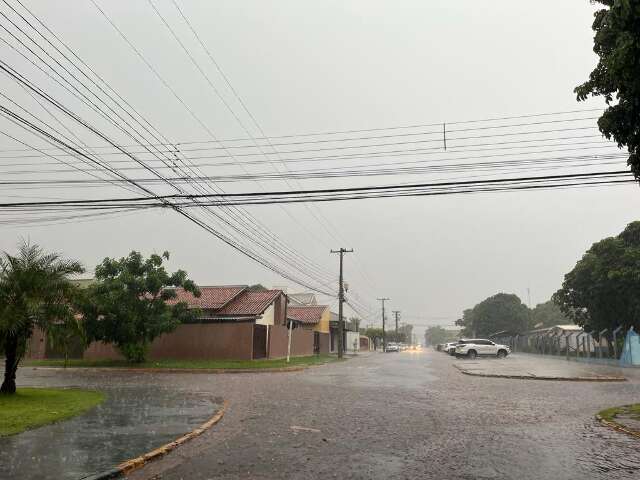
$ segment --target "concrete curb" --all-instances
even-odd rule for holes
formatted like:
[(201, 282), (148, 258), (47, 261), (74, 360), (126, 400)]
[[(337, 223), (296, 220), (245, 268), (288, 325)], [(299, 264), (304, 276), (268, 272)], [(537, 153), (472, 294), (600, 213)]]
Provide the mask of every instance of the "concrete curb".
[(105, 371), (118, 372), (141, 373), (179, 373), (220, 374), (247, 373), (257, 373), (292, 372), (301, 371), (313, 366), (320, 366), (317, 365), (268, 368), (270, 367), (249, 369), (247, 368), (230, 369), (221, 368), (217, 369), (193, 368), (138, 368), (116, 367), (66, 367), (68, 368), (53, 366), (26, 366), (26, 368), (48, 370), (85, 371)]
[(609, 376), (595, 377), (571, 377), (549, 376), (518, 375), (498, 374), (489, 374), (472, 372), (456, 365), (453, 366), (465, 375), (489, 378), (502, 378), (509, 379), (532, 380), (557, 381), (591, 382), (620, 382), (627, 381), (627, 379), (623, 377), (613, 377)]
[(200, 435), (218, 423), (223, 418), (229, 403), (225, 400), (220, 410), (212, 417), (199, 427), (171, 442), (135, 458), (126, 461), (111, 469), (83, 478), (82, 480), (109, 480), (119, 478), (141, 467), (150, 461), (154, 460), (165, 455), (190, 440)]
[(616, 422), (610, 421), (605, 419), (600, 415), (598, 413), (595, 417), (601, 424), (607, 427), (617, 431), (622, 432), (640, 439), (640, 432), (628, 428)]

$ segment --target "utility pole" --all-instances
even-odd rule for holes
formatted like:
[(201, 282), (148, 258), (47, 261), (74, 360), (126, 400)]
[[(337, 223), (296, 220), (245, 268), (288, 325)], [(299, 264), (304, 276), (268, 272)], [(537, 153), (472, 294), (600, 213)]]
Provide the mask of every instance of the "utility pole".
[(396, 341), (398, 341), (398, 324), (400, 311), (392, 311), (395, 317), (395, 329)]
[(385, 323), (385, 301), (390, 300), (389, 298), (378, 298), (377, 300), (381, 301), (382, 307), (382, 325), (383, 353), (387, 352), (386, 351), (386, 344)]
[(340, 248), (339, 250), (332, 250), (329, 252), (339, 254), (339, 281), (338, 298), (339, 302), (338, 325), (338, 358), (343, 358), (344, 350), (344, 335), (343, 312), (344, 291), (343, 284), (343, 258), (344, 254), (353, 252), (353, 249)]

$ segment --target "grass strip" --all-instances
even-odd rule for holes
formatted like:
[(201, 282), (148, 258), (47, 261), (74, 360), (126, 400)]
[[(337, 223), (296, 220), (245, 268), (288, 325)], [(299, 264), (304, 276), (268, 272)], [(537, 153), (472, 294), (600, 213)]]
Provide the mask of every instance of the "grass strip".
[(105, 397), (102, 393), (96, 391), (77, 389), (19, 388), (14, 395), (0, 395), (0, 436), (6, 436), (15, 434), (44, 425), (70, 418), (83, 413), (103, 401)]
[[(280, 368), (292, 366), (309, 366), (322, 364), (338, 360), (336, 356), (327, 354), (297, 357), (291, 357), (288, 363), (283, 359), (239, 360), (174, 360), (170, 359), (152, 360), (140, 363), (130, 363), (123, 360), (95, 360), (71, 359), (67, 362), (69, 367), (83, 367), (118, 368), (197, 369), (259, 369)], [(49, 359), (45, 360), (30, 360), (23, 362), (23, 366), (64, 367), (64, 360)]]

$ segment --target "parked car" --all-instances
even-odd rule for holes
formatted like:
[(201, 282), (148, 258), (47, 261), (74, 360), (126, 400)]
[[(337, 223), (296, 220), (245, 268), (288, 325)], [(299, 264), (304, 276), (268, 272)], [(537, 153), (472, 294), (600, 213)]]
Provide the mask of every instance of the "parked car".
[(465, 357), (473, 359), (479, 356), (492, 356), (500, 358), (504, 358), (511, 353), (510, 347), (506, 345), (498, 344), (490, 340), (484, 339), (469, 339), (467, 340), (462, 340), (455, 346), (454, 353), (456, 357)]
[(444, 345), (443, 351), (448, 354), (453, 355), (455, 352), (455, 348), (458, 342), (449, 342)]
[(400, 350), (400, 348), (398, 344), (391, 342), (392, 343), (387, 343), (385, 352), (399, 352)]

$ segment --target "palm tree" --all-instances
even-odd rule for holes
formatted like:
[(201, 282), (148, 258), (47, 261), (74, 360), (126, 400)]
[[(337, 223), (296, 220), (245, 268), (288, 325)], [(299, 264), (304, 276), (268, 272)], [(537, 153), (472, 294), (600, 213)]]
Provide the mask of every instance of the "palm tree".
[(16, 390), (15, 378), (18, 365), (26, 350), (27, 341), (36, 326), (46, 331), (53, 322), (73, 314), (69, 300), (77, 287), (70, 282), (68, 276), (85, 271), (79, 262), (62, 258), (57, 254), (44, 252), (39, 246), (23, 242), (19, 248), (18, 254), (14, 256), (4, 252), (0, 257), (0, 344), (5, 354), (5, 365), (4, 380), (0, 389), (0, 393), (13, 394)]

